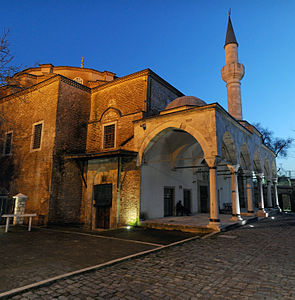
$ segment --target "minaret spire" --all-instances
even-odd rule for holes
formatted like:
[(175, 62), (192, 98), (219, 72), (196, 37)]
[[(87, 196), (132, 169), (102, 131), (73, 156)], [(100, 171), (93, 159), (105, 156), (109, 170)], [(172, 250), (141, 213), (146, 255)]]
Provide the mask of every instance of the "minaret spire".
[(238, 62), (238, 44), (234, 32), (230, 16), (230, 10), (229, 12), (228, 19), (228, 23), (226, 37), (224, 46), (226, 59), (226, 65), (222, 68), (221, 73), (222, 79), (226, 82), (228, 103), (228, 110), (230, 114), (238, 120), (242, 120), (242, 113), (241, 96), (240, 81), (244, 75), (244, 66)]
[(231, 10), (229, 10), (228, 15), (228, 24), (226, 36), (224, 48), (227, 44), (233, 43), (237, 44), (238, 47), (238, 45), (233, 28), (230, 16), (231, 14)]

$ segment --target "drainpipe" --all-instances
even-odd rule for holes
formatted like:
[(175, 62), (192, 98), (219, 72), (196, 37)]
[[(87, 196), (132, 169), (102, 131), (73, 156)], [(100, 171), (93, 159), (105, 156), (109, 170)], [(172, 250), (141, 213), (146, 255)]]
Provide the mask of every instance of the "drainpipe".
[(118, 227), (120, 214), (120, 203), (121, 187), (121, 157), (118, 157), (117, 162), (118, 162), (118, 166), (117, 170), (118, 168), (117, 181), (117, 220), (116, 224), (117, 222), (117, 227)]

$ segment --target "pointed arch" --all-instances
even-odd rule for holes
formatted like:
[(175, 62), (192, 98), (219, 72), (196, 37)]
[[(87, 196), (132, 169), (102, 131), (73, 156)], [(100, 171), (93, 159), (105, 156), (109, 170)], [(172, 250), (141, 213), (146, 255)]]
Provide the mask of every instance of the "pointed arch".
[(271, 174), (271, 169), (270, 164), (268, 158), (265, 158), (264, 161), (264, 173), (266, 178), (269, 179), (271, 178), (272, 172)]
[(252, 170), (251, 163), (250, 153), (246, 144), (245, 143), (241, 146), (240, 151), (240, 157), (239, 162), (240, 160), (240, 166), (245, 170)]
[(237, 164), (238, 160), (237, 159), (237, 152), (235, 144), (233, 139), (229, 133), (230, 132), (226, 131), (223, 136), (222, 143), (222, 151), (221, 155), (223, 160), (232, 164)]
[(263, 171), (262, 166), (261, 158), (258, 152), (259, 151), (255, 151), (254, 155), (253, 156), (253, 170), (257, 173), (261, 173)]
[(121, 111), (117, 108), (113, 107), (108, 107), (101, 115), (100, 119), (99, 120), (99, 121), (103, 121), (102, 120), (109, 112), (114, 111), (118, 116), (119, 117), (123, 116), (122, 115)]

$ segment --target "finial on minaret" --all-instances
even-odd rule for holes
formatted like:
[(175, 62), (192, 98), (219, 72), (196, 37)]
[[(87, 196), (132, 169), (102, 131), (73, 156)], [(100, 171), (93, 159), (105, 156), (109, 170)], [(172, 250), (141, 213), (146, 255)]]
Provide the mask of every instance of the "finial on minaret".
[(84, 68), (84, 56), (82, 56), (81, 64), (81, 68)]
[(232, 116), (238, 120), (242, 120), (242, 109), (241, 98), (240, 81), (244, 75), (244, 66), (238, 62), (238, 46), (231, 21), (230, 14), (231, 16), (231, 12), (229, 9), (228, 16), (228, 23), (225, 43), (224, 47), (225, 51), (226, 63), (221, 72), (222, 79), (226, 82), (227, 91), (228, 107), (228, 111)]
[(230, 16), (231, 16), (231, 9), (229, 9), (228, 14), (228, 25), (226, 35), (225, 43), (224, 47), (228, 44), (233, 43), (237, 44), (238, 47), (238, 45), (233, 28)]

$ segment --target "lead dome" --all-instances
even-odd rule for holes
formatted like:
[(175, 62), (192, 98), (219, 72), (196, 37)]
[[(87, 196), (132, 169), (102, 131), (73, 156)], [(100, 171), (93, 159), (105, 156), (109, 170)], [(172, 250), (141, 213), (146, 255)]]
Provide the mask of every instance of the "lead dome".
[(177, 98), (172, 101), (166, 106), (165, 110), (171, 109), (184, 106), (198, 106), (198, 107), (202, 106), (207, 105), (204, 101), (196, 97), (192, 96), (183, 96)]

